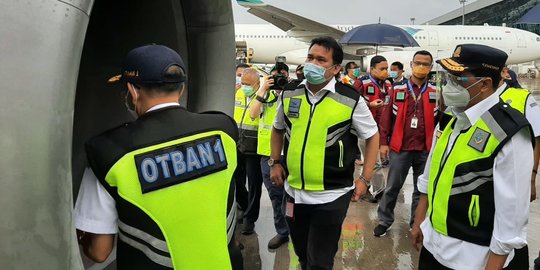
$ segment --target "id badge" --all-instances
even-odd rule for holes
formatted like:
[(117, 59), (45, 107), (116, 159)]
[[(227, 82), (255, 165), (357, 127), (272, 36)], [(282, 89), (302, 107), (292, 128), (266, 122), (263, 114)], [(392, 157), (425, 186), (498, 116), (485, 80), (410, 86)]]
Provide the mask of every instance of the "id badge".
[(388, 95), (386, 95), (384, 103), (384, 105), (388, 105), (390, 101), (390, 96)]
[(411, 120), (411, 124), (410, 126), (411, 128), (416, 129), (418, 125), (418, 119), (415, 115)]
[(293, 202), (287, 201), (286, 206), (286, 217), (293, 218), (294, 218), (294, 204)]

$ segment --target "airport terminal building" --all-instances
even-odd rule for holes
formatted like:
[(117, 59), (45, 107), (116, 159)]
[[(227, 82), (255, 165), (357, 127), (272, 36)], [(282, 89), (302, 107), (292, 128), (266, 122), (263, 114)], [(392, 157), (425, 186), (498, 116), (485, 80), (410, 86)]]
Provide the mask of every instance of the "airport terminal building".
[[(469, 0), (471, 3), (465, 6), (465, 25), (481, 25), (485, 24), (494, 25), (501, 25), (506, 24), (506, 26), (517, 28), (540, 34), (540, 0), (479, 0), (472, 2)], [(463, 9), (459, 8), (429, 21), (425, 24), (434, 25), (458, 25), (462, 24), (462, 19)]]

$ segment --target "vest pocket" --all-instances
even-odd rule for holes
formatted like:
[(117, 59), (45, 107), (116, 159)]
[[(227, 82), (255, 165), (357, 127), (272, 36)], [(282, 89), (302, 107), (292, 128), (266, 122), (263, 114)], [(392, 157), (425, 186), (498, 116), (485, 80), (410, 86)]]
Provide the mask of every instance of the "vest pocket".
[(343, 142), (344, 141), (340, 140), (338, 141), (340, 150), (339, 161), (339, 167), (342, 168), (344, 167), (343, 159), (344, 157), (344, 147)]
[(472, 195), (470, 204), (468, 214), (470, 225), (472, 227), (477, 227), (480, 217), (479, 195)]

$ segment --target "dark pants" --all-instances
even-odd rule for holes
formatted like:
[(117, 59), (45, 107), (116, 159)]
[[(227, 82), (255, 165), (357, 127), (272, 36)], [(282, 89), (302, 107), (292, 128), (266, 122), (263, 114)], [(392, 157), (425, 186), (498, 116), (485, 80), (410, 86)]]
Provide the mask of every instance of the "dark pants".
[(260, 165), (264, 184), (267, 190), (272, 204), (273, 212), (274, 225), (277, 233), (280, 235), (285, 237), (289, 235), (289, 232), (282, 207), (284, 188), (275, 186), (271, 183), (270, 174), (270, 168), (268, 164), (269, 157), (263, 156), (261, 159)]
[[(326, 269), (331, 270), (334, 262), (334, 257), (338, 249), (338, 244), (341, 233), (343, 222), (347, 212), (352, 194), (352, 190), (334, 201), (329, 203), (313, 205), (305, 204), (294, 204), (293, 217), (286, 217), (287, 223), (289, 227), (291, 239), (293, 244), (296, 255), (299, 257), (299, 261), (303, 270), (313, 270)], [(286, 209), (286, 203), (295, 201), (285, 192), (284, 201), (284, 209)]]
[(403, 151), (399, 153), (391, 151), (390, 156), (390, 160), (387, 184), (380, 202), (379, 201), (378, 213), (379, 223), (388, 227), (394, 223), (394, 211), (399, 193), (406, 179), (408, 172), (411, 167), (413, 168), (413, 176), (414, 190), (412, 196), (410, 227), (414, 222), (414, 216), (420, 195), (417, 186), (417, 177), (423, 173), (428, 153), (429, 152), (409, 151)]
[(260, 199), (262, 191), (262, 177), (260, 164), (261, 156), (259, 155), (244, 155), (244, 159), (245, 169), (248, 181), (248, 202), (247, 209), (244, 210), (244, 222), (252, 223), (256, 222), (259, 216), (260, 204)]
[[(446, 270), (451, 268), (446, 267), (439, 263), (429, 251), (423, 247), (420, 253), (419, 262), (419, 270)], [(509, 270), (525, 270), (529, 269), (528, 254), (528, 246), (524, 246), (526, 247), (516, 250), (515, 249), (515, 253), (514, 257), (507, 267), (502, 269)]]
[(246, 186), (246, 168), (245, 163), (246, 165), (245, 156), (241, 152), (237, 152), (237, 168), (235, 172), (235, 177), (234, 175), (235, 180), (236, 192), (235, 197), (238, 204), (243, 211), (246, 211), (248, 207), (248, 192)]

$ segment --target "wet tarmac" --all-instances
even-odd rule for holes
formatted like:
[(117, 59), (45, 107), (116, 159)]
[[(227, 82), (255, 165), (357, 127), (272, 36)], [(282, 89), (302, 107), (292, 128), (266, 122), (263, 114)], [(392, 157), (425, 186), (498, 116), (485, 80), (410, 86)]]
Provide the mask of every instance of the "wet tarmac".
[[(411, 171), (399, 196), (395, 211), (395, 222), (386, 236), (379, 238), (373, 236), (373, 230), (377, 224), (377, 204), (365, 202), (351, 202), (346, 219), (344, 223), (338, 251), (335, 258), (334, 269), (341, 270), (348, 270), (357, 269), (368, 270), (373, 269), (382, 270), (399, 269), (417, 269), (418, 253), (411, 245), (408, 222), (410, 214), (411, 196), (413, 188)], [(275, 250), (269, 250), (267, 246), (268, 242), (275, 234), (272, 209), (268, 195), (264, 187), (261, 199), (261, 210), (259, 219), (256, 223), (255, 233), (248, 236), (241, 235), (238, 231), (237, 237), (244, 246), (244, 265), (246, 270), (273, 269), (279, 270), (294, 269), (300, 269), (291, 242)], [(528, 230), (529, 257), (531, 269), (540, 249), (540, 199), (531, 203)], [(540, 80), (530, 80), (520, 79), (520, 83), (526, 88), (531, 89), (536, 99), (540, 101)], [(386, 179), (387, 169), (378, 170), (374, 179), (374, 186), (379, 188)], [(537, 190), (540, 190), (540, 177), (537, 176)]]

